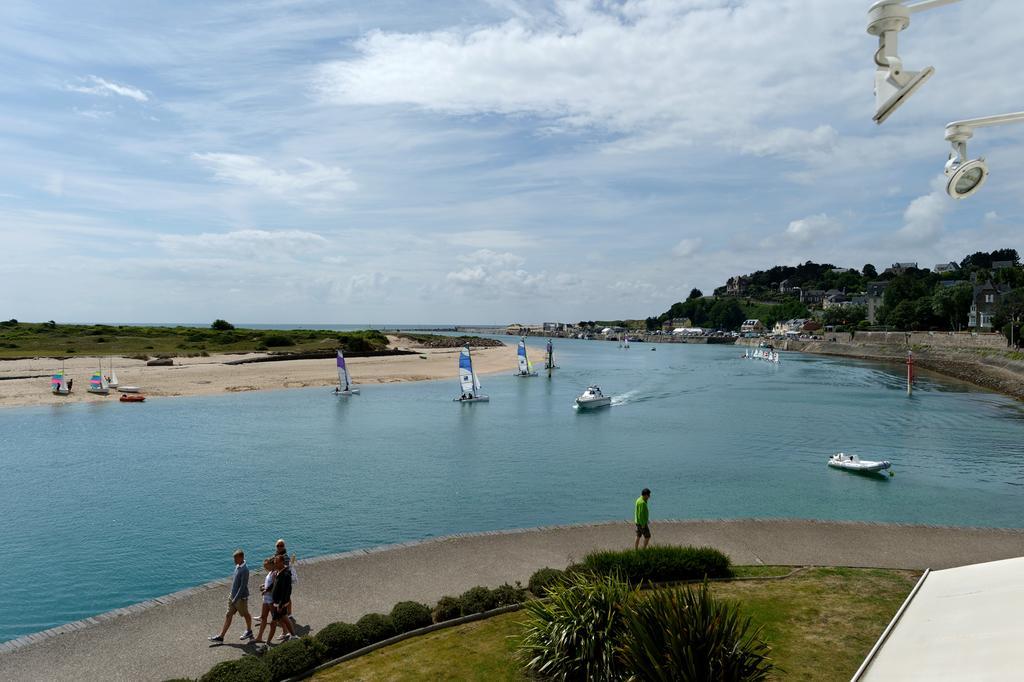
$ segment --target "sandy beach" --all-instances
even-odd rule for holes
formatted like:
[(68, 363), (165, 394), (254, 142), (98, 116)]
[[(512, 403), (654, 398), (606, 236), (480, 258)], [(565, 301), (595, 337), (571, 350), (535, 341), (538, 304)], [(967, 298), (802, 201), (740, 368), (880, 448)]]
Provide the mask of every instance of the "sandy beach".
[[(208, 357), (177, 357), (173, 366), (147, 366), (144, 361), (114, 356), (113, 364), (121, 386), (138, 386), (147, 398), (156, 398), (337, 385), (335, 359), (291, 360), (231, 365), (223, 363), (249, 357), (266, 357), (266, 353), (244, 354), (212, 354)], [(87, 393), (89, 375), (98, 369), (98, 359), (94, 357), (75, 357), (64, 362), (65, 375), (74, 379), (74, 390), (70, 396), (56, 396), (49, 391), (50, 375), (62, 366), (59, 360), (41, 357), (21, 360), (0, 361), (0, 407), (10, 407), (118, 400), (116, 390), (105, 396)], [(458, 348), (428, 349), (418, 347), (407, 340), (389, 336), (392, 348), (414, 350), (417, 354), (347, 359), (349, 370), (355, 384), (365, 384), (451, 379), (456, 393), (457, 362)], [(512, 374), (516, 362), (514, 346), (473, 349), (474, 366), (479, 375), (507, 371)], [(103, 357), (104, 373), (109, 372), (109, 358)], [(540, 355), (542, 348), (530, 348), (531, 352)]]

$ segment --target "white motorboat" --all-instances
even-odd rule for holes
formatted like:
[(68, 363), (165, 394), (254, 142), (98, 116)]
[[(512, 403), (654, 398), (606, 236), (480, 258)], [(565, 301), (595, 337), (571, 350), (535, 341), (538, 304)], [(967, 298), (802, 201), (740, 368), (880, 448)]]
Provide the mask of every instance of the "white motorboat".
[(470, 403), (489, 402), (489, 397), (481, 393), (481, 384), (472, 366), (471, 351), (467, 343), (460, 352), (459, 361), (460, 385), (462, 392), (459, 397), (453, 399), (453, 401), (463, 403)]
[(609, 406), (611, 403), (611, 396), (605, 396), (599, 387), (595, 385), (591, 385), (580, 396), (576, 398), (575, 403), (578, 409), (584, 410), (589, 409), (596, 409)]
[(878, 473), (890, 469), (891, 464), (888, 460), (876, 461), (862, 460), (856, 455), (841, 452), (831, 456), (828, 462), (828, 466), (862, 473)]

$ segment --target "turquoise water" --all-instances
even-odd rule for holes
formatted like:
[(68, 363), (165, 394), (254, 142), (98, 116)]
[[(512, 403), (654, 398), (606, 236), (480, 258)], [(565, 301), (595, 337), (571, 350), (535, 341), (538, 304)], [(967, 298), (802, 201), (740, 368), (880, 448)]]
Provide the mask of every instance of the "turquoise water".
[[(0, 641), (228, 575), (232, 550), (241, 545), (253, 558), (271, 554), (275, 538), (285, 537), (291, 551), (308, 556), (450, 533), (626, 518), (641, 487), (652, 487), (651, 518), (794, 517), (1020, 527), (1024, 512), (1024, 412), (1021, 405), (1001, 396), (923, 377), (912, 399), (906, 397), (900, 369), (786, 353), (780, 366), (739, 359), (734, 347), (636, 344), (626, 352), (612, 343), (555, 340), (559, 368), (553, 378), (513, 379), (514, 349), (509, 347), (509, 375), (482, 377), (490, 404), (456, 405), (455, 355), (452, 381), (364, 386), (361, 396), (338, 400), (324, 388), (157, 400), (141, 405), (106, 403), (0, 410), (0, 469), (4, 486), (0, 528), (10, 566), (0, 618)], [(840, 449), (894, 461), (895, 479), (866, 478), (826, 468), (827, 455)], [(579, 415), (570, 405), (590, 381), (616, 397), (613, 408)]]

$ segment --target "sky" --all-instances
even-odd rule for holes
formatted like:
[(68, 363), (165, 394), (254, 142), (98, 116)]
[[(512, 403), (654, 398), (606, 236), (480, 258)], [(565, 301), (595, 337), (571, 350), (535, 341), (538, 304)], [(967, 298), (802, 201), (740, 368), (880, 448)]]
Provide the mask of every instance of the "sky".
[(867, 0), (389, 0), (113, 1), (102, 2), (3, 0), (0, 17), (0, 319), (73, 322), (254, 322), (287, 324), (496, 323), (638, 318), (661, 313), (696, 287), (707, 293), (733, 275), (810, 260), (850, 267), (917, 261), (926, 268), (980, 250), (1022, 247), (1019, 228), (1024, 220), (1024, 125), (978, 130), (968, 147), (971, 156), (986, 156), (992, 175), (982, 190), (962, 202), (945, 196), (946, 122), (1024, 109), (1019, 69), (1024, 62), (1024, 4), (1013, 0), (970, 0), (915, 15), (899, 42), (906, 69), (934, 66), (937, 74), (881, 127), (872, 123), (875, 38), (866, 34)]

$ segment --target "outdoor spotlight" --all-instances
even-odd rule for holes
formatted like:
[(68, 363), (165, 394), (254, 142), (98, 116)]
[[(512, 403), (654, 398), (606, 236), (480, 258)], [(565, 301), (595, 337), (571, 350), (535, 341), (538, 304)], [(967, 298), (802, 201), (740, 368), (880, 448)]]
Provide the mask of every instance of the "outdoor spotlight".
[(984, 183), (988, 175), (988, 168), (983, 157), (963, 162), (956, 156), (952, 155), (946, 165), (945, 172), (948, 179), (946, 190), (948, 195), (954, 199), (964, 199), (975, 193)]
[(879, 46), (874, 56), (876, 68), (875, 83), (876, 111), (872, 119), (880, 125), (933, 75), (934, 68), (929, 66), (919, 71), (905, 71), (898, 53), (898, 34), (909, 26), (911, 13), (957, 1), (953, 0), (928, 0), (904, 6), (900, 0), (880, 0), (869, 7), (867, 31), (870, 35), (878, 36)]

